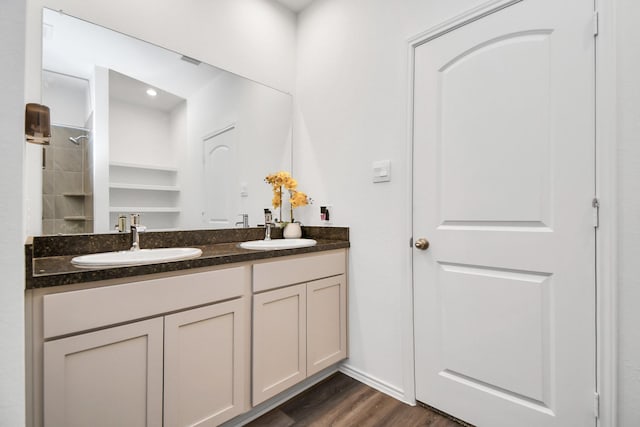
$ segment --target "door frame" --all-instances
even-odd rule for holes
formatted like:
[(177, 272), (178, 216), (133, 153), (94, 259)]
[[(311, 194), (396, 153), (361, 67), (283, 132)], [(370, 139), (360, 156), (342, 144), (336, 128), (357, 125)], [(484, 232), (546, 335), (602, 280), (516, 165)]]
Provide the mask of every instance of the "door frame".
[[(596, 324), (594, 330), (596, 337), (596, 388), (599, 398), (594, 395), (594, 411), (598, 410), (597, 426), (612, 427), (616, 426), (617, 392), (617, 359), (618, 355), (617, 326), (617, 238), (617, 206), (616, 202), (617, 186), (616, 172), (617, 162), (616, 115), (616, 43), (615, 22), (616, 0), (594, 0), (594, 21), (598, 26), (598, 33), (595, 37), (595, 139), (595, 172), (596, 178), (595, 187), (596, 197), (600, 200), (599, 226), (596, 230), (596, 290)], [(405, 399), (415, 403), (415, 352), (413, 260), (413, 194), (414, 188), (413, 173), (414, 167), (413, 114), (414, 60), (416, 47), (463, 26), (525, 0), (491, 0), (416, 35), (407, 40), (408, 75), (407, 90), (407, 181), (409, 185), (407, 191), (407, 228), (410, 244), (408, 252), (408, 261), (411, 295), (407, 298), (410, 302), (412, 341), (404, 343), (404, 347), (412, 353), (406, 357), (412, 361), (404, 371), (406, 389)]]
[(597, 362), (596, 371), (597, 387), (600, 394), (600, 408), (599, 427), (613, 427), (617, 425), (617, 404), (618, 332), (617, 312), (618, 308), (617, 283), (617, 264), (618, 260), (617, 249), (618, 240), (617, 233), (617, 149), (618, 145), (616, 123), (617, 116), (616, 61), (616, 36), (615, 17), (617, 0), (594, 0), (594, 7), (598, 14), (598, 34), (595, 40), (596, 55), (595, 59), (596, 77), (596, 194), (600, 201), (600, 225), (596, 237), (596, 276)]

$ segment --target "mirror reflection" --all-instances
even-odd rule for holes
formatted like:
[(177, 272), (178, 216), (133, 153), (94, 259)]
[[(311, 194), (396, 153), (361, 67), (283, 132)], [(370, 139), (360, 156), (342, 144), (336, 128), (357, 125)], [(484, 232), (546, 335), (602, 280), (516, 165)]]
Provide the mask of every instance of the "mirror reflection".
[(42, 103), (51, 107), (52, 140), (43, 157), (43, 192), (42, 205), (44, 234), (101, 232), (113, 231), (120, 215), (141, 213), (142, 223), (152, 230), (236, 227), (243, 214), (248, 214), (250, 227), (264, 221), (262, 211), (271, 204), (270, 187), (262, 182), (265, 176), (278, 170), (291, 170), (291, 133), (292, 103), (290, 95), (185, 56), (56, 11), (43, 9), (43, 50)]

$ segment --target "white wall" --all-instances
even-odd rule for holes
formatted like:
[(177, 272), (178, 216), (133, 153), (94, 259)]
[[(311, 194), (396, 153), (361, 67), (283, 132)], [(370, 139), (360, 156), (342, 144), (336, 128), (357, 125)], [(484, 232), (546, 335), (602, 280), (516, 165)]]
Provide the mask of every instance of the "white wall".
[[(187, 106), (188, 110), (187, 120), (188, 142), (186, 163), (181, 167), (181, 202), (183, 209), (181, 226), (190, 228), (207, 226), (200, 215), (205, 207), (205, 186), (211, 186), (216, 184), (203, 182), (203, 138), (235, 124), (231, 137), (235, 141), (233, 151), (237, 160), (231, 167), (231, 175), (226, 182), (231, 186), (225, 189), (230, 192), (230, 226), (240, 219), (239, 214), (248, 213), (251, 227), (264, 222), (263, 209), (270, 207), (272, 195), (270, 187), (264, 181), (264, 177), (279, 170), (291, 168), (291, 154), (290, 150), (292, 105), (291, 96), (252, 81), (228, 73), (224, 73), (188, 98)], [(241, 184), (245, 184), (246, 197), (241, 196)]]
[(81, 128), (85, 126), (86, 122), (91, 110), (88, 104), (90, 100), (89, 91), (89, 82), (85, 80), (48, 72), (45, 77), (45, 82), (42, 92), (42, 103), (50, 108), (50, 115), (51, 123)]
[[(317, 0), (299, 16), (298, 43), (297, 113), (294, 128), (294, 166), (296, 179), (316, 201), (313, 211), (308, 209), (306, 223), (319, 223), (319, 206), (327, 202), (334, 205), (333, 223), (351, 226), (350, 285), (350, 368), (367, 376), (388, 392), (409, 401), (413, 399), (413, 390), (410, 255), (410, 178), (408, 174), (407, 104), (408, 76), (408, 38), (483, 2), (479, 0), (455, 1), (425, 0)], [(388, 158), (392, 163), (392, 182), (372, 184), (371, 162)]]
[(618, 320), (619, 324), (618, 397), (618, 426), (623, 427), (631, 427), (640, 425), (640, 309), (640, 270), (638, 262), (640, 255), (640, 29), (637, 24), (640, 19), (640, 3), (636, 0), (618, 0), (617, 5), (617, 27), (618, 59), (617, 66), (618, 120), (617, 124), (618, 136), (618, 185), (619, 215), (618, 220), (619, 292), (618, 297), (619, 303)]
[(24, 387), (24, 309), (23, 204), (23, 157), (25, 148), (24, 135), (24, 33), (25, 5), (22, 0), (3, 0), (0, 16), (0, 81), (0, 142), (2, 153), (0, 160), (0, 222), (4, 225), (0, 240), (0, 269), (3, 279), (0, 285), (0, 426), (19, 426), (25, 423), (24, 404), (25, 400)]
[(111, 97), (109, 107), (109, 161), (114, 162), (177, 167), (176, 158), (176, 152), (173, 142), (170, 115), (171, 113), (130, 103)]
[[(94, 232), (105, 232), (112, 229), (109, 213), (109, 143), (110, 139), (109, 112), (109, 70), (96, 65), (91, 81), (91, 92), (93, 96), (93, 185), (94, 215)], [(27, 160), (27, 168), (34, 166)]]

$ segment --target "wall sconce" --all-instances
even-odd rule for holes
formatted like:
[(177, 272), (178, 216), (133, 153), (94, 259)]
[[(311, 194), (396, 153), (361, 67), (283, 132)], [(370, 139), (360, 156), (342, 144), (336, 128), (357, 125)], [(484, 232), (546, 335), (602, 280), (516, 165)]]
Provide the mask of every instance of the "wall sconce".
[(44, 145), (49, 145), (51, 137), (50, 114), (50, 108), (44, 105), (33, 103), (26, 104), (25, 117), (25, 137), (27, 142)]

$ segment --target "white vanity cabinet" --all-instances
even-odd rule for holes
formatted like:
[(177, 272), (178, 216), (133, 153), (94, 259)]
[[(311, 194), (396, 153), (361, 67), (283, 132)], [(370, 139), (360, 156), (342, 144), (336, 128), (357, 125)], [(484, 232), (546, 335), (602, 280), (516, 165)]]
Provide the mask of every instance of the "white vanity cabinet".
[(339, 250), (256, 264), (253, 268), (253, 370), (252, 405), (257, 405), (327, 367), (347, 357), (347, 325), (346, 250)]
[(339, 249), (300, 255), (270, 258), (264, 260), (129, 278), (27, 290), (28, 367), (27, 422), (28, 427), (199, 426), (217, 426), (249, 411), (254, 406), (271, 398), (347, 357), (347, 249)]
[(83, 290), (45, 295), (42, 302), (44, 327), (43, 363), (44, 426), (215, 426), (248, 410), (250, 311), (249, 289), (250, 267), (246, 266)]

